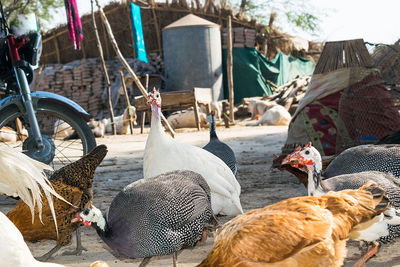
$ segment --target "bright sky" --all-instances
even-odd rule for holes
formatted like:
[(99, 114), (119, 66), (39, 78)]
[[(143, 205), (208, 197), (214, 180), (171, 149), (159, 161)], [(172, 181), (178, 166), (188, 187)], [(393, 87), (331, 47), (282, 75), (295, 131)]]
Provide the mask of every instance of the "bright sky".
[[(400, 9), (400, 0), (382, 0), (378, 1), (368, 0), (310, 0), (311, 3), (321, 10), (329, 10), (328, 15), (321, 18), (322, 22), (320, 25), (321, 31), (320, 35), (316, 37), (294, 31), (289, 27), (283, 27), (283, 31), (289, 34), (293, 34), (309, 40), (326, 41), (331, 41), (351, 39), (362, 38), (366, 41), (373, 43), (381, 43), (392, 44), (400, 38), (400, 21), (398, 13)], [(90, 12), (90, 0), (77, 0), (80, 15), (86, 14)], [(60, 13), (53, 22), (56, 25), (62, 23), (66, 23), (66, 18), (64, 8), (62, 8)], [(99, 0), (103, 6), (111, 0)]]

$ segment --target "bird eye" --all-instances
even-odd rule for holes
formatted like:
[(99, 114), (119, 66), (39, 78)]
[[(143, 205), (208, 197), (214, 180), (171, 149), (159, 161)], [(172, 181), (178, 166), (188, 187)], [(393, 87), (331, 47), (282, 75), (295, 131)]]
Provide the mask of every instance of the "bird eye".
[(305, 152), (306, 155), (310, 154), (310, 152), (311, 151), (307, 150)]
[(86, 208), (83, 212), (84, 215), (88, 215), (89, 214), (89, 210), (87, 209)]

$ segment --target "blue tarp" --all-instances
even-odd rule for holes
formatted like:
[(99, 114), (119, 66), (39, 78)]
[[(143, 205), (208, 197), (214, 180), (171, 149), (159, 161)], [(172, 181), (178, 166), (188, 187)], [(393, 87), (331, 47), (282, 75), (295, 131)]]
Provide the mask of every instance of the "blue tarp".
[(148, 61), (145, 47), (143, 34), (141, 17), (140, 8), (139, 6), (132, 3), (130, 5), (131, 18), (132, 24), (132, 28), (133, 40), (135, 49), (135, 53), (137, 58), (138, 59), (147, 63), (148, 63)]

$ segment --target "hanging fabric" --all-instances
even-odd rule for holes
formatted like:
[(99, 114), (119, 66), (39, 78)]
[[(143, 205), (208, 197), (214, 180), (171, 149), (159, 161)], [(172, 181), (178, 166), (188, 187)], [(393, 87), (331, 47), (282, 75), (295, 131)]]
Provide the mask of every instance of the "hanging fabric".
[(144, 63), (148, 63), (147, 55), (145, 47), (144, 40), (142, 25), (140, 6), (130, 3), (130, 11), (132, 27), (132, 31), (134, 43), (135, 52), (137, 59), (146, 62)]
[(82, 26), (77, 6), (76, 0), (64, 0), (65, 8), (66, 9), (67, 21), (69, 36), (73, 41), (74, 45), (74, 49), (79, 50), (81, 49), (80, 40), (84, 39), (83, 38)]

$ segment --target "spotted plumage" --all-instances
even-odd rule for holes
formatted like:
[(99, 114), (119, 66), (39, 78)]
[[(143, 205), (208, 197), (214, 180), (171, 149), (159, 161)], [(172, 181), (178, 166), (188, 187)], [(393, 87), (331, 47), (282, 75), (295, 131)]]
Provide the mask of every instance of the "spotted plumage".
[[(42, 213), (43, 221), (43, 225), (38, 218), (38, 210), (35, 211), (35, 222), (32, 224), (28, 206), (24, 202), (19, 201), (14, 209), (11, 210), (7, 215), (20, 231), (26, 241), (49, 240), (57, 240), (57, 247), (43, 256), (42, 260), (46, 260), (56, 251), (63, 246), (67, 245), (71, 241), (72, 233), (78, 229), (81, 224), (76, 222), (70, 223), (76, 213), (82, 210), (91, 204), (93, 194), (92, 189), (95, 171), (107, 153), (107, 147), (104, 145), (99, 145), (88, 154), (84, 156), (80, 159), (54, 172), (49, 179), (56, 192), (73, 205), (72, 206), (58, 199), (54, 199), (54, 208), (56, 215), (58, 230), (58, 236), (57, 234), (54, 223), (47, 200), (43, 197), (43, 209)], [(80, 237), (77, 238), (78, 249), (76, 253), (80, 254)]]
[(226, 144), (220, 141), (216, 133), (215, 126), (215, 118), (213, 114), (211, 114), (209, 118), (210, 132), (210, 139), (209, 143), (205, 146), (203, 148), (221, 159), (232, 171), (235, 176), (237, 172), (237, 163), (235, 155), (232, 149)]
[(333, 160), (326, 169), (323, 174), (324, 179), (347, 173), (355, 173), (365, 171), (377, 171), (390, 173), (400, 179), (400, 145), (396, 144), (386, 144), (384, 145), (363, 145), (350, 148), (344, 151)]
[(201, 175), (191, 171), (174, 171), (149, 179), (143, 179), (126, 186), (112, 201), (107, 214), (102, 215), (98, 209), (94, 207), (77, 214), (77, 218), (87, 225), (91, 222), (104, 242), (118, 254), (133, 258), (142, 258), (170, 254), (188, 246), (194, 246), (201, 237), (205, 225), (212, 217), (209, 186)]

